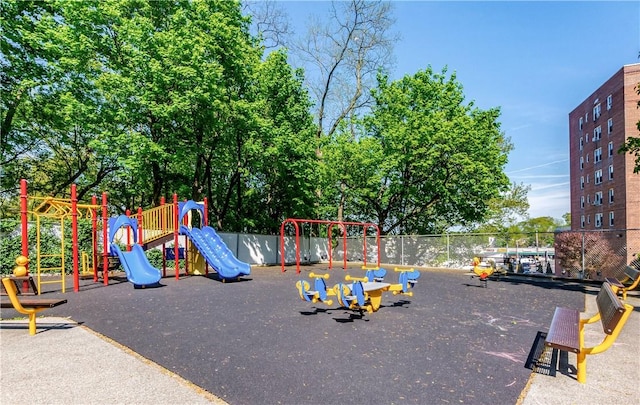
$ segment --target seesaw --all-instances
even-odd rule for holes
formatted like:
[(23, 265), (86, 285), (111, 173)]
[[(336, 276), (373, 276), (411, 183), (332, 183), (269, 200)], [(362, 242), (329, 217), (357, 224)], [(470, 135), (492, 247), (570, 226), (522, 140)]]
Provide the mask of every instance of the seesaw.
[(313, 303), (322, 302), (328, 305), (332, 305), (333, 301), (327, 298), (328, 295), (334, 295), (332, 290), (327, 291), (327, 287), (324, 280), (329, 278), (329, 274), (319, 275), (310, 272), (309, 276), (314, 279), (314, 290), (310, 290), (310, 285), (308, 281), (304, 280), (299, 280), (296, 284), (300, 298)]
[(345, 281), (352, 283), (338, 283), (331, 289), (327, 289), (325, 280), (329, 278), (329, 274), (319, 275), (310, 272), (310, 277), (314, 279), (314, 290), (310, 290), (310, 283), (302, 279), (296, 283), (300, 298), (314, 303), (323, 302), (328, 305), (332, 305), (332, 301), (326, 298), (335, 295), (341, 307), (361, 311), (366, 310), (371, 313), (380, 309), (382, 293), (389, 290), (395, 295), (400, 294), (412, 296), (414, 292), (408, 291), (417, 283), (420, 273), (413, 269), (403, 269), (395, 268), (394, 272), (399, 272), (399, 281), (396, 285), (381, 281), (386, 274), (386, 269), (367, 269), (367, 276), (360, 278), (353, 277), (349, 275), (345, 276)]

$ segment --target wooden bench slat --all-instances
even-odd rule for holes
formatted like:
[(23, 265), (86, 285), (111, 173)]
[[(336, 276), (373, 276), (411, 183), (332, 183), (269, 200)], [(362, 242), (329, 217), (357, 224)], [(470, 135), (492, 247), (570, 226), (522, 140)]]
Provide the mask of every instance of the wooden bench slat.
[[(65, 299), (23, 299), (25, 298), (19, 300), (23, 307), (28, 308), (52, 308), (63, 304), (68, 301)], [(0, 303), (0, 308), (14, 308), (13, 304), (9, 301), (2, 300)]]
[(579, 320), (580, 318), (579, 311), (560, 307), (556, 307), (550, 328), (545, 341), (546, 346), (557, 348), (564, 351), (568, 351), (576, 353), (580, 352), (579, 335)]

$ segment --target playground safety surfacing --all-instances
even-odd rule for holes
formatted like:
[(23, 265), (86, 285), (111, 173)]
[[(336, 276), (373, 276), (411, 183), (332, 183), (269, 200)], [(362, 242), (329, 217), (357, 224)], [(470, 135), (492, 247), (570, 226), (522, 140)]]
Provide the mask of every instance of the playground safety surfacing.
[[(531, 374), (525, 363), (537, 332), (547, 327), (556, 305), (584, 309), (583, 286), (545, 280), (505, 277), (489, 281), (487, 289), (467, 273), (459, 270), (423, 270), (412, 297), (385, 293), (380, 311), (371, 314), (355, 312), (333, 305), (313, 304), (299, 299), (294, 283), (310, 273), (330, 272), (329, 287), (344, 280), (344, 275), (363, 276), (359, 268), (327, 270), (327, 265), (302, 266), (300, 275), (291, 266), (282, 274), (280, 267), (257, 267), (243, 281), (222, 283), (213, 276), (166, 277), (158, 288), (134, 289), (132, 285), (114, 278), (109, 287), (83, 280), (80, 293), (66, 292), (67, 304), (49, 311), (47, 315), (68, 317), (125, 346), (231, 404), (265, 404), (368, 403), (372, 404), (481, 403), (516, 403)], [(393, 283), (394, 272), (390, 271), (386, 277)]]

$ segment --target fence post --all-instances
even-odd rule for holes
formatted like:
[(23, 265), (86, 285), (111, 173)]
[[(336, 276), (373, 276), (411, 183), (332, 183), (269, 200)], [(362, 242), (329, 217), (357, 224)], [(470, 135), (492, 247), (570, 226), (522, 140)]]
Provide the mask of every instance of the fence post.
[(582, 238), (581, 257), (582, 261), (580, 275), (581, 273), (582, 277), (579, 277), (582, 279), (584, 274), (585, 268), (585, 232), (582, 232)]
[(447, 259), (448, 267), (451, 267), (450, 260), (450, 236), (448, 232), (446, 234), (446, 243), (447, 255)]

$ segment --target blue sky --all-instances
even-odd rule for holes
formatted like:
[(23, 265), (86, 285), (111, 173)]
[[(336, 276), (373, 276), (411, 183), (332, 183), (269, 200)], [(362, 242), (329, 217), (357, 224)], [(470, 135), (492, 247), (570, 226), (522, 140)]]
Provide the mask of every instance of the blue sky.
[[(496, 2), (393, 1), (396, 21), (395, 29), (402, 37), (395, 47), (395, 67), (391, 74), (392, 79), (412, 75), (430, 65), (436, 72), (447, 66), (463, 86), (467, 102), (472, 101), (481, 109), (500, 107), (502, 129), (515, 146), (505, 170), (512, 181), (532, 186), (529, 195), (530, 217), (549, 216), (560, 219), (570, 208), (568, 149), (568, 114), (624, 65), (640, 62), (640, 1), (612, 2), (587, 1), (541, 2), (500, 1)], [(329, 3), (322, 1), (284, 1), (278, 3), (289, 16), (296, 35), (304, 35), (304, 24), (312, 14), (321, 17), (327, 14)]]

